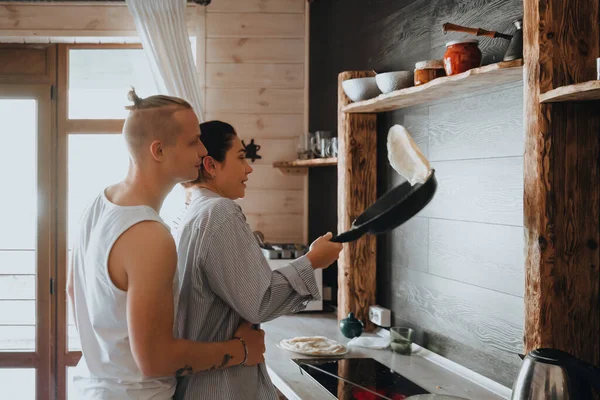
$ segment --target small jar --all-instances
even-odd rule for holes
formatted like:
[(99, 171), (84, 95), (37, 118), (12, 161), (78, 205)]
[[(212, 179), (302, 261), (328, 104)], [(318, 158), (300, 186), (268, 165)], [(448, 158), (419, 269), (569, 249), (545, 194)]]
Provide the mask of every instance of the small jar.
[(478, 40), (463, 40), (461, 41), (454, 41), (446, 44), (447, 48), (443, 59), (445, 72), (449, 76), (458, 74), (480, 66), (482, 59), (482, 53), (478, 46)]
[(445, 76), (446, 74), (444, 69), (443, 60), (428, 60), (415, 63), (414, 81), (415, 87), (426, 83), (434, 79)]

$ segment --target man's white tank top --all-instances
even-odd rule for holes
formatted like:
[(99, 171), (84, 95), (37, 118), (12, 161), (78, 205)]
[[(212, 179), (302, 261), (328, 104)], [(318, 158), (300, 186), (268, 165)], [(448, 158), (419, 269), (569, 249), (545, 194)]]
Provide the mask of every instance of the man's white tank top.
[[(127, 293), (114, 285), (108, 273), (108, 258), (113, 245), (124, 232), (137, 223), (144, 221), (157, 221), (168, 227), (155, 210), (147, 206), (119, 206), (110, 202), (103, 191), (82, 215), (76, 238), (72, 246), (74, 302), (77, 329), (80, 337), (83, 356), (76, 369), (74, 376), (74, 383), (82, 399), (107, 400), (119, 399), (156, 400), (171, 399), (174, 393), (176, 381), (174, 377), (156, 378), (147, 378), (142, 375), (134, 359), (130, 345), (126, 315)], [(179, 286), (174, 281), (174, 289)]]

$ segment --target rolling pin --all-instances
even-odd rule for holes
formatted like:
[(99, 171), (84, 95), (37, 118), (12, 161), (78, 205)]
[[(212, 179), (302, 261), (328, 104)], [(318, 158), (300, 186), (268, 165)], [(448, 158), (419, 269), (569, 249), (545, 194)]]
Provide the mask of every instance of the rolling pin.
[(493, 38), (502, 38), (508, 40), (512, 40), (512, 35), (503, 34), (495, 31), (490, 31), (484, 30), (480, 28), (474, 28), (466, 27), (450, 23), (443, 23), (443, 31), (445, 35), (448, 32), (462, 32), (478, 36), (485, 36)]

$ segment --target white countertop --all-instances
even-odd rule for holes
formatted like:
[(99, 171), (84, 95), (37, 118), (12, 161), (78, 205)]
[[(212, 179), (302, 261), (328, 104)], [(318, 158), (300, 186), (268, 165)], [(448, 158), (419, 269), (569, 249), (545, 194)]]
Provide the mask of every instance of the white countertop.
[[(334, 398), (328, 391), (313, 380), (307, 373), (301, 374), (298, 366), (290, 360), (294, 358), (312, 358), (278, 348), (277, 344), (280, 340), (299, 336), (310, 336), (317, 335), (326, 336), (346, 345), (349, 340), (340, 333), (335, 313), (302, 313), (294, 315), (281, 317), (275, 320), (261, 325), (266, 333), (266, 362), (273, 384), (289, 399), (314, 400)], [(460, 396), (472, 400), (494, 400), (505, 399), (510, 390), (498, 384), (490, 383), (495, 393), (474, 382), (471, 377), (480, 377), (470, 371), (458, 367), (457, 373), (442, 366), (436, 361), (443, 358), (423, 349), (415, 352), (409, 356), (401, 355), (391, 352), (390, 349), (378, 350), (355, 347), (349, 347), (349, 352), (342, 358), (372, 358), (383, 364), (432, 393)], [(488, 383), (492, 382), (483, 378)]]

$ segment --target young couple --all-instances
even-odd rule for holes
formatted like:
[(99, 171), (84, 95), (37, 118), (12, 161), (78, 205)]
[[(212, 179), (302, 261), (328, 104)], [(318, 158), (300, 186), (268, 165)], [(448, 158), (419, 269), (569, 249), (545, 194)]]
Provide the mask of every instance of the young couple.
[[(133, 104), (122, 131), (130, 154), (130, 166), (125, 180), (103, 190), (83, 214), (73, 247), (73, 257), (69, 274), (68, 291), (83, 352), (74, 380), (81, 398), (98, 400), (133, 399), (273, 399), (278, 398), (264, 366), (264, 332), (252, 326), (303, 309), (308, 301), (319, 297), (313, 269), (327, 267), (337, 259), (342, 246), (330, 241), (331, 233), (316, 239), (306, 255), (275, 271), (271, 271), (240, 208), (233, 200), (243, 197), (251, 167), (246, 161), (244, 148), (233, 127), (223, 122), (213, 121), (200, 124), (190, 105), (182, 99), (166, 96), (153, 96), (143, 99), (131, 91), (129, 97)], [(158, 214), (165, 198), (178, 182), (185, 185), (191, 199), (174, 238)]]

